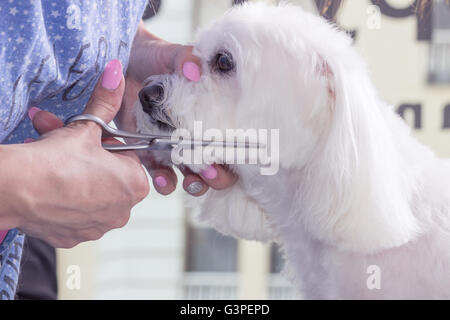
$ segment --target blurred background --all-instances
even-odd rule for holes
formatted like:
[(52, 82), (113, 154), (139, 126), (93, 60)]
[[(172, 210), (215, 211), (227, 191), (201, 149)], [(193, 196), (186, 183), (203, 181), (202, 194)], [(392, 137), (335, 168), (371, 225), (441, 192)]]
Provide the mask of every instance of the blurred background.
[[(59, 298), (64, 299), (300, 299), (280, 273), (283, 265), (282, 256), (275, 246), (243, 241), (222, 235), (195, 221), (195, 211), (184, 209), (184, 197), (189, 197), (180, 189), (168, 197), (163, 197), (152, 191), (145, 201), (135, 208), (129, 223), (125, 228), (108, 233), (100, 241), (83, 244), (68, 250), (57, 250), (58, 264)], [(350, 1), (306, 0), (288, 1), (334, 21), (354, 37), (356, 47), (366, 60), (373, 80), (381, 96), (395, 107), (397, 111), (411, 127), (415, 136), (429, 146), (442, 157), (450, 157), (450, 6), (446, 0), (423, 1), (403, 0), (378, 1), (374, 0)], [(169, 41), (187, 43), (193, 40), (197, 29), (207, 25), (219, 17), (237, 1), (221, 0), (152, 0), (145, 14), (146, 26), (153, 33)], [(266, 0), (269, 4), (279, 2)]]

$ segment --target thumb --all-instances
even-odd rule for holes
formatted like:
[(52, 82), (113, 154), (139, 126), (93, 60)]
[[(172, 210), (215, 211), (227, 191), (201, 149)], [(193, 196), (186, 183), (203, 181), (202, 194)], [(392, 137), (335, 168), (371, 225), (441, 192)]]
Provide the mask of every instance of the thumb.
[(107, 64), (101, 78), (97, 84), (84, 111), (85, 115), (87, 113), (97, 116), (107, 123), (111, 122), (114, 118), (119, 110), (124, 92), (124, 84), (122, 66), (119, 60), (114, 59)]

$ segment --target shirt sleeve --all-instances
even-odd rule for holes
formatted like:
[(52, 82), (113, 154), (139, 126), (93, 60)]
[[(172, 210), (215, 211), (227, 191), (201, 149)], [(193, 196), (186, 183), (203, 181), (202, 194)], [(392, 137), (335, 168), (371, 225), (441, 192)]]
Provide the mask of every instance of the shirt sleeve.
[(24, 234), (16, 229), (10, 229), (0, 246), (0, 300), (9, 300), (14, 299), (18, 281), (24, 238)]

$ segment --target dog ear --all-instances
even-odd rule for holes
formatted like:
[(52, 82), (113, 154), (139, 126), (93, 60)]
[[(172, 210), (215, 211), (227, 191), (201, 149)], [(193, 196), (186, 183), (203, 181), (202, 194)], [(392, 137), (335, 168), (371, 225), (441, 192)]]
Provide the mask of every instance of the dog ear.
[(326, 62), (326, 67), (321, 67), (323, 74), (328, 78), (331, 110), (330, 126), (324, 135), (321, 149), (306, 170), (307, 179), (303, 188), (309, 191), (302, 201), (309, 220), (307, 225), (317, 237), (343, 249), (370, 253), (404, 244), (419, 233), (418, 223), (411, 210), (411, 199), (415, 186), (412, 174), (403, 167), (403, 159), (394, 141), (397, 134), (406, 134), (407, 128), (396, 119), (396, 115), (379, 100), (363, 66), (356, 59), (344, 67), (341, 60), (332, 65)]

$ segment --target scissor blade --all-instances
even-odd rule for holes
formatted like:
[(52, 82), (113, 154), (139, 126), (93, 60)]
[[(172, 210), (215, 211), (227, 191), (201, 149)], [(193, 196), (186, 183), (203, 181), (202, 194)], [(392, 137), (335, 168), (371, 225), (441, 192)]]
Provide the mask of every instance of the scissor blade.
[(129, 151), (136, 150), (134, 151), (141, 150), (149, 150), (151, 146), (146, 144), (113, 144), (102, 144), (102, 145), (105, 150), (112, 151)]
[(193, 148), (201, 146), (203, 147), (226, 148), (245, 148), (249, 149), (260, 148), (265, 148), (265, 144), (259, 143), (249, 143), (218, 141), (196, 140), (185, 139), (183, 140), (168, 139), (164, 137), (159, 137), (153, 139), (147, 143), (125, 144), (111, 145), (113, 144), (103, 144), (104, 149), (111, 151), (118, 151), (141, 150), (169, 150), (175, 147), (184, 148)]

